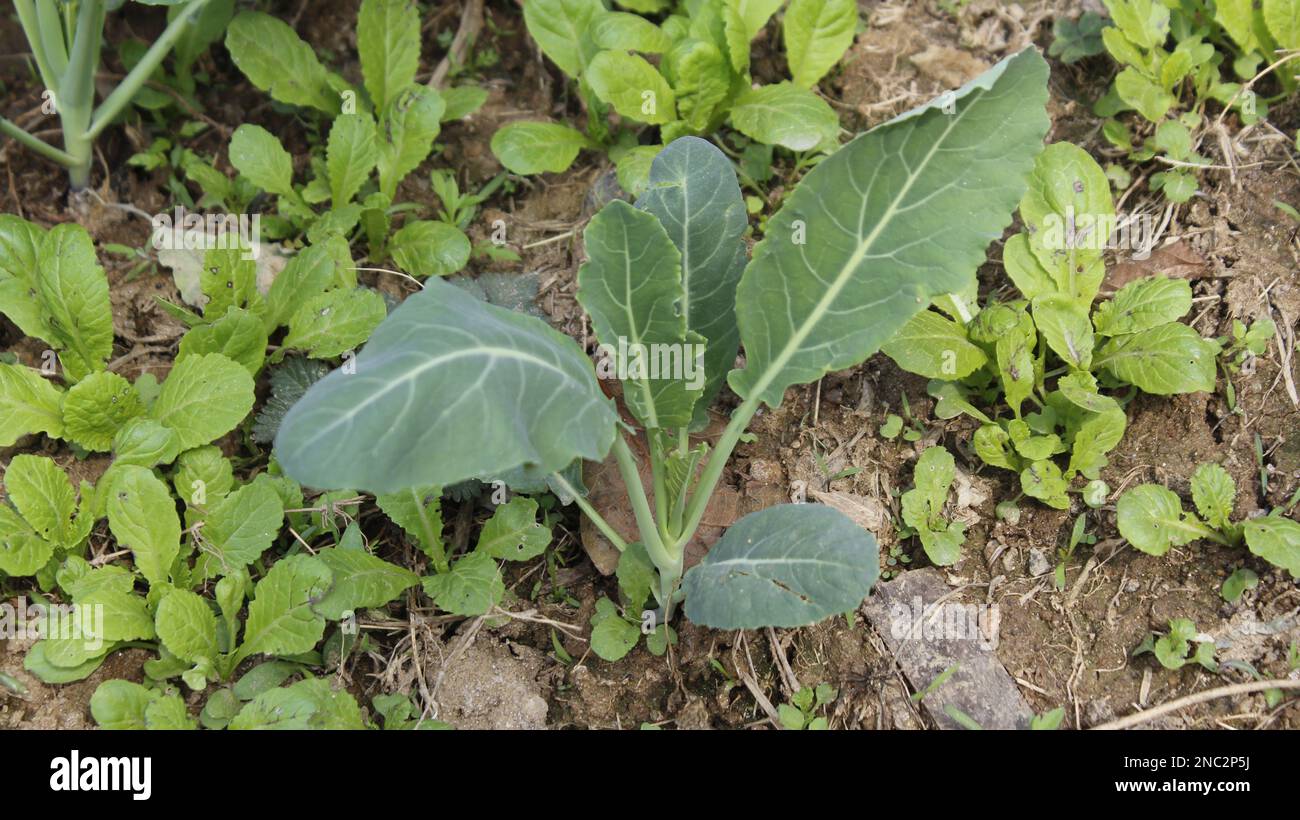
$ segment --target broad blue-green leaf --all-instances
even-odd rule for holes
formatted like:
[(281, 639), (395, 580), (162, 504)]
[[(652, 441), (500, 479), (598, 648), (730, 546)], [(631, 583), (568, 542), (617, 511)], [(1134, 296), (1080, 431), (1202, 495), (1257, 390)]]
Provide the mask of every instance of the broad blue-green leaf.
[(586, 136), (571, 127), (553, 123), (523, 121), (510, 123), (502, 127), (493, 135), (490, 145), (492, 152), (507, 169), (516, 174), (527, 175), (548, 172), (558, 173), (567, 170), (582, 149), (592, 146)]
[(1112, 375), (1149, 393), (1160, 395), (1213, 391), (1215, 382), (1217, 345), (1203, 338), (1193, 328), (1180, 323), (1169, 323), (1134, 334), (1112, 339), (1101, 351), (1097, 364), (1104, 366)]
[(232, 430), (250, 411), (254, 402), (254, 386), (252, 378), (244, 367), (221, 354), (213, 353), (187, 357), (175, 365), (164, 382), (160, 394), (151, 409), (151, 418), (176, 432), (182, 450), (208, 444)]
[(44, 316), (53, 334), (52, 342), (59, 350), (60, 361), (69, 379), (76, 382), (92, 372), (103, 370), (112, 351), (113, 331), (107, 279), (96, 259), (93, 242), (85, 229), (73, 223), (63, 223), (50, 230), (42, 242), (38, 264), (37, 288)]
[(367, 114), (342, 114), (335, 119), (329, 134), (327, 145), (327, 167), (330, 181), (331, 201), (335, 208), (348, 204), (369, 177), (377, 162), (380, 154), (375, 123)]
[(1163, 276), (1141, 278), (1126, 285), (1112, 299), (1100, 304), (1092, 317), (1099, 336), (1117, 336), (1141, 332), (1179, 319), (1192, 308), (1192, 295), (1190, 283), (1183, 279), (1170, 279)]
[(475, 550), (485, 552), (495, 558), (519, 561), (528, 560), (541, 554), (551, 542), (551, 528), (537, 521), (538, 503), (532, 499), (522, 496), (516, 496), (507, 503), (497, 507), (492, 516), (484, 525)]
[(269, 193), (290, 197), (294, 195), (292, 180), (293, 167), (291, 157), (276, 137), (260, 126), (246, 123), (238, 127), (232, 135), (228, 151), (231, 164), (246, 178), (256, 186)]
[(789, 66), (795, 85), (810, 89), (837, 63), (853, 42), (858, 22), (857, 0), (791, 0), (783, 19), (784, 42)]
[(231, 22), (227, 32), (226, 45), (234, 62), (255, 86), (271, 94), (274, 99), (292, 105), (312, 107), (331, 115), (340, 111), (339, 96), (331, 89), (329, 74), (319, 61), (311, 47), (300, 38), (288, 24), (270, 15), (259, 12), (242, 12)]
[(1229, 524), (1235, 502), (1236, 492), (1235, 482), (1223, 467), (1214, 463), (1204, 463), (1199, 466), (1191, 478), (1191, 491), (1197, 510), (1210, 526), (1221, 530)]
[(133, 465), (123, 465), (117, 471), (107, 501), (109, 527), (120, 546), (131, 550), (136, 567), (151, 585), (165, 584), (169, 580), (171, 567), (180, 551), (181, 528), (174, 501), (165, 484), (147, 468)]
[[(595, 215), (583, 233), (588, 260), (578, 272), (578, 299), (590, 316), (604, 355), (612, 363), (612, 374), (625, 381), (624, 399), (635, 416), (648, 428), (677, 427), (688, 425), (704, 382), (703, 348), (688, 342), (685, 316), (678, 310), (685, 297), (678, 251), (654, 215), (616, 199)], [(673, 365), (664, 373), (662, 364)]]
[(458, 560), (450, 571), (423, 578), (423, 589), (439, 608), (456, 615), (475, 616), (486, 614), (501, 600), (504, 593), (504, 584), (495, 560), (488, 553), (476, 551)]
[(607, 50), (599, 52), (588, 66), (586, 78), (597, 97), (612, 106), (619, 115), (635, 121), (663, 125), (676, 119), (675, 95), (672, 88), (656, 68), (642, 57), (628, 52)]
[(414, 486), (446, 486), (469, 478), (497, 476), (522, 466), (532, 478), (541, 478), (569, 465), (576, 457), (600, 461), (613, 443), (615, 412), (597, 385), (589, 361), (574, 341), (534, 318), (486, 304), (453, 285), (431, 278), (422, 291), (407, 298), (378, 328), (355, 362), (355, 373), (336, 371), (314, 385), (286, 417), (277, 436), (275, 452), (286, 473), (305, 485), (388, 493)]
[(401, 91), (390, 106), (383, 110), (379, 123), (379, 150), (377, 165), (381, 191), (391, 199), (396, 195), (397, 185), (427, 158), (439, 133), (446, 105), (440, 93), (423, 86), (413, 85)]
[(1276, 514), (1247, 520), (1243, 525), (1246, 542), (1251, 552), (1263, 558), (1276, 566), (1286, 569), (1293, 578), (1300, 578), (1300, 523)]
[(395, 599), (404, 591), (420, 582), (419, 576), (408, 570), (385, 561), (370, 554), (363, 549), (346, 549), (332, 547), (320, 551), (317, 556), (332, 572), (334, 584), (326, 595), (314, 608), (331, 621), (340, 619), (349, 611), (382, 606)]
[(731, 161), (707, 140), (684, 136), (674, 141), (653, 160), (646, 192), (636, 201), (637, 207), (655, 216), (681, 255), (682, 288), (685, 294), (680, 306), (688, 329), (707, 340), (704, 353), (705, 385), (695, 413), (698, 420), (719, 391), (738, 351), (739, 331), (735, 316), (735, 291), (746, 261), (743, 234), (748, 224), (743, 200)]
[(55, 439), (64, 436), (64, 426), (61, 406), (64, 396), (62, 392), (33, 369), (19, 365), (0, 363), (0, 447), (10, 447), (22, 436), (43, 432)]
[(279, 560), (257, 585), (254, 598), (249, 607), (243, 642), (235, 656), (238, 661), (255, 654), (292, 655), (310, 651), (321, 639), (325, 626), (325, 618), (314, 611), (314, 604), (330, 589), (331, 572), (322, 561), (310, 555), (298, 554)]
[(839, 118), (826, 102), (812, 92), (787, 82), (745, 90), (736, 98), (729, 115), (733, 126), (743, 134), (761, 143), (781, 146), (794, 151), (805, 151), (835, 143), (839, 130)]
[(813, 168), (772, 218), (737, 291), (737, 312), (748, 365), (728, 376), (731, 386), (744, 397), (754, 395), (775, 408), (787, 388), (860, 363), (939, 294), (962, 290), (984, 258), (986, 245), (1006, 228), (1046, 129), (1046, 63), (1032, 48), (1006, 60), (967, 85), (956, 98), (954, 115), (931, 104), (864, 134)]
[(1157, 556), (1164, 555), (1171, 547), (1184, 545), (1205, 535), (1207, 529), (1195, 516), (1184, 512), (1178, 496), (1166, 488), (1156, 484), (1144, 484), (1130, 489), (1122, 494), (1116, 504), (1116, 523), (1121, 535), (1140, 551)]
[(930, 378), (953, 380), (964, 378), (985, 364), (988, 358), (982, 349), (969, 341), (965, 328), (960, 324), (933, 311), (923, 310), (911, 318), (891, 339), (881, 346), (881, 350), (905, 370)]
[(834, 509), (820, 504), (778, 505), (745, 516), (731, 526), (700, 563), (686, 573), (683, 586), (686, 595), (685, 612), (696, 624), (721, 629), (750, 629), (766, 626), (801, 627), (856, 608), (873, 586), (879, 574), (879, 550), (874, 536)]
[(528, 32), (546, 56), (570, 77), (576, 78), (583, 70), (586, 62), (583, 51), (584, 38), (588, 36), (588, 26), (593, 18), (605, 12), (601, 0), (532, 0), (524, 5), (524, 19)]
[(350, 289), (334, 289), (318, 295), (302, 305), (289, 321), (289, 330), (283, 341), (283, 347), (304, 351), (310, 358), (327, 359), (337, 357), (363, 343), (386, 316), (386, 308), (383, 297), (376, 291), (363, 288)]
[(419, 7), (410, 0), (363, 0), (358, 14), (356, 27), (357, 45), (365, 86), (377, 111), (385, 109), (401, 90), (414, 82), (419, 63), (421, 26)]
[(468, 262), (471, 251), (471, 244), (463, 231), (440, 221), (421, 220), (408, 223), (392, 237), (390, 251), (399, 268), (417, 278), (449, 276), (463, 269)]

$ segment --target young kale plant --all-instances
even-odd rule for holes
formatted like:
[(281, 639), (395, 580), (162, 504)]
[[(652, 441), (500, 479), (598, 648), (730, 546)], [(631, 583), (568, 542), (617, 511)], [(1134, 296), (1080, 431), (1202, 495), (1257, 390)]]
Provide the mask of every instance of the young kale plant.
[[(1060, 509), (1067, 509), (1069, 482), (1078, 475), (1095, 480), (1126, 429), (1126, 416), (1120, 400), (1101, 391), (1130, 386), (1157, 396), (1214, 390), (1217, 346), (1177, 320), (1190, 310), (1193, 298), (1187, 281), (1150, 276), (1130, 283), (1093, 309), (1105, 272), (1102, 255), (1114, 223), (1114, 209), (1106, 176), (1086, 152), (1068, 143), (1056, 143), (1039, 154), (1019, 211), (1026, 230), (1007, 240), (1002, 261), (1021, 298), (977, 308), (972, 291), (936, 300), (938, 310), (919, 311), (882, 349), (904, 369), (933, 379), (929, 390), (937, 397), (936, 415), (946, 419), (964, 412), (983, 423), (974, 436), (975, 451), (986, 464), (1018, 472), (1024, 494)], [(990, 401), (1002, 397), (1011, 416), (995, 419), (974, 406), (981, 396)], [(1064, 470), (1052, 459), (1067, 452), (1070, 458)]]
[(0, 115), (0, 131), (41, 155), (67, 168), (72, 189), (81, 190), (88, 184), (95, 138), (132, 103), (173, 48), (186, 56), (178, 60), (178, 71), (186, 71), (212, 38), (212, 30), (224, 24), (220, 17), (209, 19), (203, 15), (213, 0), (149, 0), (148, 5), (170, 5), (167, 27), (143, 53), (136, 56), (133, 66), (112, 92), (96, 108), (94, 100), (107, 12), (122, 6), (122, 0), (79, 0), (70, 3), (57, 0), (15, 0), (14, 7), (45, 90), (44, 99), (59, 115), (64, 143), (61, 149), (46, 143)]
[[(1032, 48), (1000, 63), (939, 104), (926, 105), (860, 136), (817, 165), (790, 194), (745, 264), (745, 210), (734, 171), (726, 156), (701, 138), (679, 137), (654, 158), (646, 191), (634, 205), (614, 200), (593, 218), (584, 235), (588, 259), (578, 273), (578, 297), (606, 354), (615, 356), (626, 408), (644, 432), (644, 442), (624, 438), (635, 432), (600, 388), (590, 360), (574, 341), (533, 317), (491, 306), (438, 279), (431, 280), (385, 319), (353, 364), (318, 381), (283, 419), (274, 449), (286, 473), (308, 486), (390, 493), (475, 479), (535, 490), (548, 486), (565, 501), (573, 500), (628, 561), (643, 550), (654, 570), (649, 591), (659, 605), (654, 624), (668, 624), (679, 602), (697, 624), (726, 629), (805, 625), (855, 608), (877, 579), (880, 558), (873, 536), (828, 506), (787, 504), (752, 513), (736, 522), (700, 563), (684, 573), (685, 551), (737, 445), (760, 406), (779, 407), (786, 389), (861, 363), (937, 296), (971, 289), (988, 242), (1007, 226), (1046, 133), (1046, 63)], [(637, 525), (637, 539), (625, 539), (582, 497), (580, 461), (602, 461), (612, 449)], [(711, 451), (690, 439), (725, 381), (743, 400)], [(675, 352), (682, 372), (653, 371), (615, 351)], [(639, 477), (636, 450), (649, 461), (650, 494)], [(745, 365), (732, 371), (739, 343), (745, 348)]]
[[(484, 101), (480, 89), (465, 87), (440, 91), (414, 82), (420, 61), (420, 19), (417, 5), (406, 0), (364, 0), (357, 16), (357, 37), (364, 88), (357, 89), (321, 63), (314, 52), (284, 21), (260, 12), (241, 12), (230, 25), (225, 43), (234, 61), (252, 83), (278, 102), (316, 112), (330, 118), (324, 150), (311, 156), (311, 179), (304, 185), (295, 184), (292, 158), (275, 135), (258, 125), (243, 124), (232, 135), (228, 157), (242, 177), (277, 199), (281, 236), (305, 231), (310, 242), (319, 242), (330, 234), (349, 235), (360, 225), (371, 245), (371, 262), (382, 262), (381, 254), (388, 252), (405, 272), (416, 277), (445, 276), (465, 267), (471, 252), (471, 242), (460, 228), (442, 221), (410, 220), (388, 242), (398, 185), (433, 152), (442, 123), (468, 115)], [(323, 214), (316, 208), (329, 203)]]
[[(617, 165), (620, 184), (635, 195), (644, 189), (651, 162), (662, 146), (683, 135), (710, 135), (725, 123), (756, 142), (802, 152), (833, 149), (839, 133), (838, 116), (811, 88), (837, 63), (853, 41), (859, 23), (854, 0), (792, 0), (783, 16), (784, 45), (791, 76), (789, 81), (753, 88), (750, 73), (750, 45), (782, 4), (779, 0), (750, 3), (727, 0), (673, 3), (666, 0), (637, 4), (636, 11), (668, 14), (659, 26), (639, 14), (607, 10), (600, 0), (534, 0), (523, 7), (526, 26), (543, 53), (573, 81), (587, 112), (586, 134), (562, 124), (525, 121), (508, 124), (495, 134), (490, 147), (506, 168), (520, 174), (564, 171), (583, 149), (607, 150)], [(608, 124), (611, 113), (623, 121), (659, 127), (659, 145), (641, 146), (630, 132), (615, 133)], [(657, 67), (642, 55), (658, 56)]]
[(1213, 463), (1199, 465), (1191, 480), (1191, 490), (1196, 512), (1185, 511), (1177, 495), (1161, 485), (1145, 484), (1126, 490), (1116, 503), (1117, 523), (1121, 535), (1137, 549), (1152, 555), (1162, 556), (1173, 546), (1182, 546), (1202, 538), (1232, 548), (1244, 543), (1250, 552), (1291, 573), (1292, 577), (1300, 577), (1300, 523), (1286, 517), (1287, 509), (1277, 507), (1270, 514), (1234, 522), (1232, 516), (1236, 494), (1235, 482), (1223, 467)]

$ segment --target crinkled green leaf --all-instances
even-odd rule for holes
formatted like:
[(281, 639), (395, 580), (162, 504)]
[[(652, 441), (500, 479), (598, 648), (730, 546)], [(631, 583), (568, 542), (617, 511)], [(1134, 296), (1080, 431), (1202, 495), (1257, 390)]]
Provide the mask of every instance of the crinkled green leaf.
[(560, 173), (568, 169), (581, 150), (592, 146), (586, 136), (571, 127), (554, 123), (524, 121), (510, 123), (497, 130), (491, 139), (490, 148), (499, 161), (510, 171), (517, 174), (526, 175), (548, 172)]
[(390, 106), (382, 110), (378, 130), (379, 150), (377, 165), (381, 191), (391, 198), (395, 196), (399, 183), (428, 157), (438, 135), (447, 105), (439, 93), (424, 86), (414, 85), (401, 91)]
[(612, 106), (620, 116), (636, 121), (654, 124), (664, 124), (676, 119), (675, 95), (672, 88), (655, 67), (639, 55), (621, 51), (606, 50), (598, 53), (588, 64), (586, 78), (597, 97)]
[(423, 578), (423, 589), (439, 608), (453, 614), (465, 616), (476, 616), (487, 614), (504, 596), (504, 583), (495, 560), (488, 553), (476, 551), (462, 558), (447, 572)]
[(74, 223), (64, 223), (53, 228), (44, 237), (38, 262), (37, 288), (44, 316), (53, 334), (51, 341), (59, 350), (59, 359), (68, 378), (76, 382), (93, 372), (103, 370), (112, 351), (113, 337), (112, 317), (107, 279), (96, 258), (93, 241), (85, 229)]
[(215, 661), (219, 655), (217, 624), (216, 616), (204, 598), (188, 590), (177, 589), (168, 592), (159, 604), (155, 616), (155, 626), (160, 640), (173, 655), (191, 664), (197, 664), (202, 660)]
[(10, 447), (22, 436), (43, 432), (56, 439), (64, 436), (64, 425), (61, 407), (64, 395), (55, 385), (41, 376), (38, 371), (19, 365), (0, 363), (0, 447)]
[(292, 177), (293, 169), (291, 157), (275, 136), (261, 126), (245, 123), (237, 128), (232, 135), (228, 151), (231, 164), (248, 180), (266, 192), (283, 196), (293, 196)]
[(4, 489), (9, 499), (30, 528), (43, 539), (54, 544), (70, 548), (75, 546), (79, 540), (74, 520), (77, 510), (77, 495), (67, 475), (49, 457), (20, 454), (13, 457), (3, 475)]
[(507, 503), (498, 507), (483, 528), (476, 549), (485, 552), (495, 558), (519, 561), (528, 560), (541, 554), (551, 542), (551, 528), (537, 521), (538, 503), (532, 499), (522, 496), (516, 496)]
[(1097, 363), (1123, 382), (1132, 384), (1146, 392), (1159, 395), (1213, 391), (1215, 382), (1217, 345), (1203, 338), (1193, 328), (1180, 323), (1169, 323), (1144, 331), (1112, 339), (1100, 352)]
[(1021, 471), (1020, 479), (1022, 491), (1028, 496), (1035, 498), (1056, 509), (1069, 509), (1069, 500), (1066, 494), (1068, 485), (1062, 476), (1060, 469), (1052, 461), (1040, 460), (1030, 464)]
[(1166, 488), (1156, 484), (1144, 484), (1130, 489), (1122, 494), (1116, 504), (1116, 522), (1121, 535), (1138, 550), (1157, 556), (1163, 555), (1173, 546), (1182, 546), (1205, 535), (1205, 527), (1194, 515), (1184, 512), (1178, 496)]
[(363, 549), (346, 549), (334, 547), (319, 551), (317, 557), (333, 572), (334, 584), (326, 595), (316, 606), (316, 610), (330, 620), (339, 620), (349, 611), (382, 606), (397, 598), (403, 591), (421, 582), (415, 573), (371, 555)]
[(130, 549), (137, 568), (151, 585), (165, 584), (169, 579), (172, 565), (180, 551), (181, 527), (174, 501), (165, 484), (144, 466), (124, 465), (116, 474), (107, 501), (107, 512), (110, 528), (120, 547)]
[[(729, 114), (733, 126), (744, 135), (762, 143), (781, 146), (794, 151), (806, 151), (825, 145), (834, 145), (839, 131), (839, 118), (826, 102), (812, 92), (787, 82), (746, 90), (735, 99)], [(864, 197), (873, 191), (858, 194)], [(854, 183), (847, 183), (846, 187), (852, 187)]]
[(338, 357), (362, 344), (386, 317), (386, 306), (379, 292), (363, 288), (330, 290), (309, 300), (294, 314), (289, 323), (289, 330), (282, 343), (284, 347), (304, 351), (309, 358), (326, 359)]
[(252, 482), (220, 498), (212, 508), (201, 532), (205, 545), (211, 549), (204, 549), (215, 574), (224, 575), (255, 562), (273, 543), (283, 523), (284, 511), (282, 500), (269, 476), (261, 474)]
[(1141, 332), (1179, 319), (1191, 309), (1192, 295), (1190, 284), (1185, 279), (1170, 279), (1163, 276), (1141, 278), (1126, 285), (1112, 299), (1102, 303), (1096, 309), (1093, 319), (1098, 336), (1117, 336)]
[(618, 612), (614, 604), (607, 598), (600, 598), (597, 602), (596, 610), (591, 619), (592, 629), (590, 638), (592, 651), (602, 659), (612, 662), (620, 660), (628, 654), (639, 642), (641, 633), (639, 625), (625, 620)]
[(252, 408), (254, 401), (254, 380), (243, 366), (221, 354), (211, 353), (191, 356), (177, 362), (164, 382), (161, 391), (150, 412), (153, 419), (176, 432), (182, 450), (208, 444), (234, 429)]
[(1286, 569), (1293, 578), (1300, 578), (1300, 524), (1293, 520), (1275, 514), (1247, 520), (1243, 526), (1246, 542), (1251, 552), (1263, 558), (1276, 566)]
[(925, 310), (916, 314), (889, 340), (880, 349), (904, 370), (931, 378), (952, 380), (964, 378), (987, 363), (987, 356), (981, 348), (971, 343), (963, 326), (933, 311)]
[(251, 375), (256, 376), (264, 361), (268, 338), (263, 319), (247, 310), (231, 306), (225, 314), (212, 323), (200, 325), (192, 328), (182, 337), (176, 359), (177, 363), (188, 356), (212, 353), (219, 353), (243, 366)]
[(1191, 491), (1194, 502), (1199, 513), (1211, 527), (1222, 530), (1230, 523), (1236, 495), (1236, 485), (1232, 478), (1222, 466), (1214, 463), (1204, 463), (1199, 466), (1191, 478)]
[(375, 122), (366, 114), (351, 113), (338, 116), (331, 127), (327, 143), (326, 162), (329, 176), (332, 205), (337, 208), (350, 203), (374, 169), (380, 154)]
[(297, 554), (278, 561), (256, 586), (254, 599), (249, 606), (243, 642), (236, 656), (239, 661), (255, 654), (292, 655), (310, 651), (322, 638), (326, 619), (315, 611), (314, 606), (329, 589), (332, 579), (331, 572), (323, 562), (311, 555)]
[(351, 694), (343, 689), (335, 690), (327, 678), (310, 678), (283, 688), (273, 688), (255, 697), (230, 721), (229, 728), (233, 730), (267, 729), (288, 730), (355, 730), (365, 728), (360, 708)]

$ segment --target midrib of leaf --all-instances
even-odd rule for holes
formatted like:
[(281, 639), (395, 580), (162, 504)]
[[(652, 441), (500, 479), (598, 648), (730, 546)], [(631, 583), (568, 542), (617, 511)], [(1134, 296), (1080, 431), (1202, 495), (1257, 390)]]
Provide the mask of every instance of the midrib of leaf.
[(402, 376), (393, 380), (345, 413), (341, 414), (333, 421), (324, 427), (310, 440), (313, 444), (342, 424), (348, 423), (363, 410), (396, 389), (416, 379), (424, 372), (448, 361), (476, 356), (487, 353), (493, 358), (514, 359), (529, 362), (558, 374), (567, 382), (574, 381), (564, 370), (543, 359), (514, 350), (492, 346), (479, 346), (470, 349), (434, 357), (412, 369)]
[[(623, 306), (628, 325), (633, 334), (633, 343), (641, 346), (641, 332), (632, 309), (632, 299), (633, 287), (630, 253), (621, 253), (624, 262), (625, 276), (625, 300)], [(638, 386), (643, 395), (649, 418), (646, 420), (648, 428), (654, 429), (659, 427), (657, 411), (647, 373), (638, 379)], [(623, 233), (623, 248), (628, 250), (631, 246), (626, 221), (620, 220), (620, 226)]]
[(914, 170), (909, 172), (906, 182), (892, 199), (885, 213), (866, 238), (861, 240), (853, 255), (845, 263), (810, 315), (796, 331), (780, 352), (750, 390), (750, 399), (760, 397), (793, 356), (799, 352), (803, 343), (824, 317), (839, 294), (851, 279), (857, 267), (866, 257), (883, 231), (887, 229), (912, 187), (954, 128), (985, 93), (983, 88), (973, 92), (969, 101), (956, 116), (952, 117), (941, 136), (933, 143), (923, 159)]

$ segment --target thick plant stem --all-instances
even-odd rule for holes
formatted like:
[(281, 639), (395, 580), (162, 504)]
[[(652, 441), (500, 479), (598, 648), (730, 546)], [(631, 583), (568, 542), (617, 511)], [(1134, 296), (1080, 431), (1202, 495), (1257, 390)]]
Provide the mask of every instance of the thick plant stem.
[(56, 93), (56, 103), (61, 119), (64, 136), (64, 148), (74, 161), (69, 170), (71, 187), (75, 190), (82, 190), (88, 184), (91, 164), (93, 159), (93, 137), (88, 133), (93, 107), (94, 88), (93, 79), (98, 61), (105, 14), (103, 0), (85, 0), (79, 8), (74, 36), (65, 75)]
[(700, 525), (707, 503), (721, 477), (724, 468), (750, 421), (757, 411), (761, 401), (760, 397), (766, 385), (760, 382), (751, 392), (750, 397), (734, 412), (728, 425), (710, 456), (686, 510), (685, 521), (677, 542), (669, 548), (679, 555)]
[(640, 478), (635, 459), (622, 436), (616, 436), (613, 449), (621, 476), (636, 519), (642, 542), (653, 563), (661, 569), (673, 566), (680, 557), (678, 552), (670, 553), (662, 541)]
[(570, 483), (560, 473), (552, 473), (549, 479), (560, 486), (566, 493), (572, 497), (582, 511), (611, 543), (621, 552), (625, 552), (628, 546), (626, 542)]

